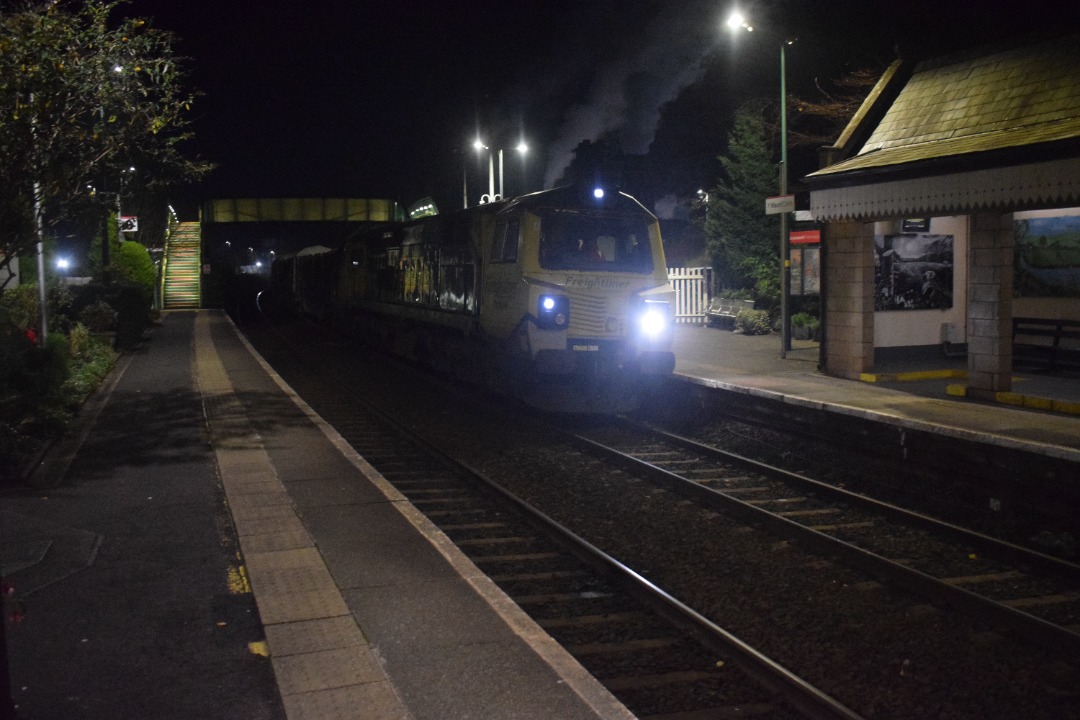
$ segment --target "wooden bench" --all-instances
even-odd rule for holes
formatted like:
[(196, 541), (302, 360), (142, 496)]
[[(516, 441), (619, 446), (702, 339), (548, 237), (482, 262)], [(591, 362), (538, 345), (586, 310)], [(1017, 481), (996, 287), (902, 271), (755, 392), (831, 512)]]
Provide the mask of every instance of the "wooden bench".
[(733, 323), (738, 314), (744, 310), (754, 310), (754, 300), (713, 297), (710, 301), (706, 314), (706, 321), (709, 326), (729, 321)]
[(1013, 366), (1033, 366), (1045, 370), (1080, 369), (1080, 321), (1075, 320), (1017, 317), (1013, 319)]

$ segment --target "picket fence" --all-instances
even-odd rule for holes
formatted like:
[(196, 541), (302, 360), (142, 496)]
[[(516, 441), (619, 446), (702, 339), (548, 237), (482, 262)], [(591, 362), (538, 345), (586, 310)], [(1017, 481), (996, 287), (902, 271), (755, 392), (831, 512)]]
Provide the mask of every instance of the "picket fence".
[(708, 307), (711, 282), (712, 268), (705, 267), (695, 268), (668, 268), (668, 278), (675, 291), (675, 322), (682, 324), (697, 324), (706, 322), (706, 311)]

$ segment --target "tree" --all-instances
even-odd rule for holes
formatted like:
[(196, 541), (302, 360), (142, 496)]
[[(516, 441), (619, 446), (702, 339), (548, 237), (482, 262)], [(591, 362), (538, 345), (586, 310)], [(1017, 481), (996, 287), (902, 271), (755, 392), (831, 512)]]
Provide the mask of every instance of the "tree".
[(115, 0), (53, 0), (49, 2), (29, 0), (20, 10), (0, 10), (0, 269), (35, 245), (42, 227), (63, 221), (98, 227), (106, 207), (115, 207), (116, 194), (100, 191), (119, 179), (124, 168), (138, 166), (137, 181), (145, 192), (199, 177), (210, 168), (207, 164), (184, 158), (180, 145), (190, 137), (190, 111), (193, 95), (182, 87), (185, 76), (180, 59), (173, 55), (171, 34), (151, 28), (144, 19), (123, 19), (110, 26), (110, 16), (120, 3)]
[(764, 214), (765, 198), (776, 193), (778, 177), (766, 139), (766, 128), (761, 103), (750, 103), (740, 107), (736, 112), (728, 142), (728, 153), (719, 157), (724, 173), (716, 188), (710, 192), (705, 227), (706, 242), (713, 262), (718, 283), (723, 287), (736, 289), (753, 288), (758, 297), (778, 302), (780, 289), (779, 260), (779, 223), (776, 216)]
[(809, 148), (813, 150), (832, 144), (855, 115), (882, 73), (878, 68), (862, 68), (853, 71), (831, 82), (828, 88), (819, 82), (814, 83), (818, 92), (816, 98), (792, 97), (788, 103), (791, 113), (789, 124), (789, 146), (793, 148)]

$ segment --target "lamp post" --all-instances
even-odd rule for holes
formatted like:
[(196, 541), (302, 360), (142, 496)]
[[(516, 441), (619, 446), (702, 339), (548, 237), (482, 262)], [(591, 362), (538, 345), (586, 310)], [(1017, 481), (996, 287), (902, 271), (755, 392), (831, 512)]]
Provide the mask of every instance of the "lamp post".
[[(790, 326), (790, 254), (789, 231), (789, 212), (780, 212), (780, 243), (779, 247), (781, 284), (781, 358), (786, 358), (787, 351), (791, 349)], [(792, 40), (780, 39), (780, 130), (781, 154), (779, 166), (779, 196), (788, 195), (788, 151), (786, 96), (786, 46), (793, 44)], [(731, 30), (744, 29), (750, 33), (754, 29), (739, 12), (735, 11), (729, 17), (726, 23)]]
[(117, 194), (117, 214), (118, 242), (123, 241), (124, 237), (124, 233), (130, 231), (124, 228), (122, 221), (122, 195), (125, 188), (126, 178), (129, 173), (134, 173), (136, 169), (133, 165), (120, 172), (120, 177), (119, 188)]
[[(501, 147), (497, 150), (498, 164), (499, 194), (495, 194), (494, 158), (496, 154), (478, 137), (473, 144), (474, 149), (479, 153), (487, 149), (488, 153), (489, 167), (488, 172), (489, 190), (486, 201), (491, 202), (505, 197), (504, 188), (504, 170), (503, 155), (504, 151)], [(524, 157), (528, 150), (528, 145), (522, 140), (514, 149)], [(467, 189), (466, 191), (466, 207), (467, 205)]]

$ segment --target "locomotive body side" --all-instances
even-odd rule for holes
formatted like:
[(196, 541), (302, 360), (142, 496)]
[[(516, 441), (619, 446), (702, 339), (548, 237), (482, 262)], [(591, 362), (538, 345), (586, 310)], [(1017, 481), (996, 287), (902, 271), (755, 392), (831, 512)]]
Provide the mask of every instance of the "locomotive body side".
[(337, 251), (296, 258), (288, 275), (303, 307), (319, 310), (325, 320), (375, 346), (471, 382), (487, 385), (542, 409), (577, 412), (625, 411), (646, 377), (669, 375), (673, 369), (671, 304), (675, 293), (668, 283), (658, 220), (634, 199), (618, 193), (604, 199), (583, 196), (573, 187), (546, 191), (444, 215), (369, 229), (346, 241)]
[(382, 227), (354, 236), (342, 246), (335, 315), (340, 327), (387, 351), (472, 380), (477, 374), (474, 339), (479, 331), (479, 242), (492, 223), (493, 208), (482, 208)]

